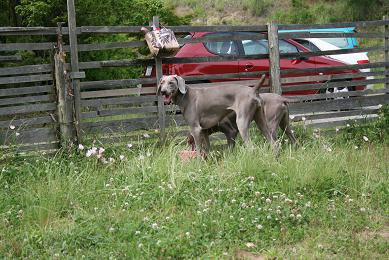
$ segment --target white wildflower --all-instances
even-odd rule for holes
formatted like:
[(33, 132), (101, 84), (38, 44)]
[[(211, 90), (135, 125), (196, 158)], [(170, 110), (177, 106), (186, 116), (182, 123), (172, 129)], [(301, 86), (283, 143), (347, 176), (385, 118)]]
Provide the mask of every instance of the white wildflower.
[(246, 243), (246, 247), (251, 248), (253, 248), (257, 246), (253, 243), (251, 242), (247, 242), (249, 243)]
[(144, 133), (143, 136), (145, 138), (150, 138), (150, 135), (148, 133)]
[(186, 232), (185, 235), (188, 237), (190, 237), (190, 232)]
[(127, 144), (127, 146), (130, 150), (133, 146), (132, 144)]
[(156, 223), (154, 223), (150, 226), (154, 229), (158, 229), (158, 224)]
[(363, 136), (363, 140), (366, 142), (369, 140), (367, 136)]
[(150, 151), (149, 153), (148, 151), (146, 154), (147, 157), (150, 157), (151, 155)]
[(261, 194), (261, 193), (257, 191), (256, 193), (255, 191), (255, 196), (259, 197)]
[(256, 228), (259, 230), (262, 230), (263, 228), (263, 226), (259, 224), (257, 226), (256, 224)]
[(21, 134), (18, 132), (16, 132), (15, 135), (17, 137)]
[(125, 156), (124, 155), (120, 155), (119, 158), (122, 162), (125, 158)]
[(297, 214), (296, 217), (297, 219), (301, 219), (302, 217), (302, 215), (301, 214)]
[(115, 159), (111, 157), (107, 160), (111, 163), (114, 163), (115, 161)]
[(361, 207), (360, 210), (361, 212), (365, 212), (367, 210), (363, 207)]
[(144, 160), (145, 159), (144, 155), (140, 155), (139, 158), (139, 160)]
[(347, 127), (350, 127), (350, 124), (346, 124)]
[(303, 120), (301, 121), (306, 121), (306, 117), (303, 116), (301, 119)]
[(272, 202), (271, 199), (267, 198), (266, 200), (267, 201), (265, 202), (270, 204)]
[(12, 131), (13, 130), (16, 128), (15, 125), (9, 125), (9, 127)]
[(79, 144), (78, 147), (78, 149), (82, 151), (82, 149), (83, 151), (85, 147), (81, 144)]
[(115, 231), (115, 228), (111, 227), (110, 226), (109, 231), (111, 233)]

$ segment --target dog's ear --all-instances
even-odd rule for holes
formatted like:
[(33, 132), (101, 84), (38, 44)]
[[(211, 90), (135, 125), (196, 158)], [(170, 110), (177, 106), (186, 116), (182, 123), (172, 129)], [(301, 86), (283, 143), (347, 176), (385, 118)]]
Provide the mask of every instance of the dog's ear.
[(175, 80), (176, 79), (179, 91), (183, 94), (185, 94), (187, 90), (186, 88), (185, 81), (182, 77), (178, 76), (175, 76)]

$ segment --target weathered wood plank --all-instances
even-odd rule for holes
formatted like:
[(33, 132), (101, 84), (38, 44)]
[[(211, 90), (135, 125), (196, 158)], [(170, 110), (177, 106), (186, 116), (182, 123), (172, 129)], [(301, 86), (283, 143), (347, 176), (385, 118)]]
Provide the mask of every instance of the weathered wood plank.
[[(384, 39), (384, 60), (387, 64), (385, 67), (385, 77), (388, 78), (389, 78), (389, 64), (388, 66), (389, 60), (389, 37), (386, 35), (389, 34), (389, 24), (385, 24), (384, 28), (384, 32), (385, 36)], [(386, 14), (383, 18), (384, 21), (389, 22), (389, 18)], [(388, 82), (386, 83), (385, 84), (385, 88), (389, 88), (389, 82)]]
[[(217, 26), (165, 26), (171, 29), (177, 33), (190, 32), (220, 32), (241, 31), (257, 31), (267, 32), (267, 28), (266, 25), (258, 25), (238, 26), (221, 25)], [(141, 26), (83, 26), (80, 28), (82, 33), (140, 33)], [(146, 28), (151, 29), (151, 26)]]
[(286, 30), (307, 29), (314, 29), (333, 28), (354, 27), (364, 27), (379, 26), (388, 25), (389, 23), (388, 21), (376, 20), (374, 21), (368, 21), (348, 22), (335, 23), (321, 24), (314, 24), (310, 25), (296, 24), (283, 25), (279, 25), (279, 30)]
[(278, 29), (278, 25), (272, 22), (268, 24), (268, 34), (269, 48), (270, 76), (271, 84), (270, 91), (273, 93), (281, 94), (282, 92), (281, 84), (280, 67), (280, 54), (279, 50)]
[[(2, 55), (1, 57), (0, 55), (0, 60), (1, 62), (12, 61), (21, 61), (22, 59), (23, 58), (19, 55)], [(0, 45), (0, 50), (1, 48), (1, 43)]]
[(21, 51), (25, 50), (29, 51), (36, 50), (50, 50), (54, 48), (55, 43), (53, 42), (41, 42), (39, 43), (8, 43), (0, 44), (0, 50), (5, 51)]
[(104, 88), (102, 89), (116, 88), (118, 87), (123, 88), (133, 86), (135, 86), (139, 84), (155, 84), (157, 79), (153, 78), (140, 78), (138, 79), (131, 79), (111, 80), (91, 81), (85, 81), (80, 83), (82, 91), (83, 90), (93, 89), (97, 89)]
[[(191, 63), (216, 62), (242, 60), (268, 59), (269, 55), (267, 54), (263, 54), (259, 55), (243, 55), (219, 56), (182, 58), (174, 57), (169, 57), (162, 58), (162, 64), (174, 64)], [(92, 69), (110, 67), (117, 67), (140, 66), (153, 66), (155, 63), (153, 59), (139, 59), (129, 60), (126, 59), (122, 60), (96, 61), (84, 62), (80, 62), (80, 69)], [(300, 69), (296, 69), (282, 70), (280, 75), (293, 74), (297, 74), (302, 72), (311, 71), (326, 72), (334, 70), (356, 69), (384, 67), (386, 62), (377, 62), (375, 63), (349, 65), (320, 68)]]
[(22, 83), (33, 82), (48, 81), (52, 81), (53, 79), (51, 74), (44, 74), (40, 75), (35, 75), (21, 76), (5, 77), (1, 77), (0, 80), (0, 84), (11, 84)]
[(346, 126), (352, 122), (355, 123), (353, 122), (360, 124), (364, 124), (368, 123), (377, 119), (377, 116), (371, 115), (371, 116), (359, 118), (348, 118), (333, 120), (329, 121), (325, 120), (324, 122), (314, 122), (306, 124), (307, 127), (319, 129), (332, 128), (338, 127), (340, 128)]
[(54, 96), (52, 95), (39, 95), (37, 96), (30, 96), (20, 97), (10, 98), (0, 99), (0, 106), (7, 105), (21, 104), (37, 102), (43, 102), (54, 101)]
[(94, 122), (83, 122), (81, 125), (82, 130), (86, 133), (103, 133), (120, 132), (124, 132), (137, 130), (142, 129), (154, 129), (158, 127), (158, 117), (148, 117), (146, 118), (138, 118), (123, 120), (108, 121)]
[(58, 48), (54, 56), (55, 78), (55, 82), (57, 98), (57, 108), (59, 127), (59, 132), (61, 147), (66, 148), (70, 148), (74, 143), (75, 138), (77, 137), (76, 133), (76, 129), (74, 123), (74, 102), (72, 93), (69, 93), (69, 88), (70, 84), (69, 80), (65, 74), (64, 75), (66, 61), (65, 60), (66, 56), (63, 50), (62, 34), (60, 34), (61, 28), (61, 22), (58, 25)]
[(23, 129), (29, 127), (36, 125), (48, 124), (57, 123), (56, 115), (54, 113), (50, 115), (52, 116), (47, 115), (47, 116), (36, 117), (30, 118), (16, 119), (5, 121), (0, 121), (0, 128), (8, 128), (12, 125), (16, 127), (20, 127), (20, 125)]
[(151, 94), (155, 94), (156, 92), (156, 88), (154, 87), (147, 87), (143, 88), (137, 88), (117, 89), (95, 91), (81, 92), (81, 97), (82, 99), (91, 98), (112, 97), (119, 96), (132, 95)]
[(295, 122), (302, 121), (304, 121), (301, 119), (308, 120), (316, 120), (321, 119), (334, 118), (352, 116), (362, 116), (366, 115), (377, 114), (379, 111), (379, 109), (372, 109), (364, 108), (362, 109), (353, 110), (347, 111), (339, 111), (320, 113), (316, 113), (308, 115), (295, 115), (297, 116), (291, 115), (290, 117), (291, 121)]
[(316, 90), (329, 88), (340, 87), (362, 86), (364, 86), (370, 84), (385, 83), (389, 81), (389, 79), (383, 78), (379, 78), (381, 79), (358, 80), (346, 81), (342, 81), (323, 83), (306, 84), (298, 85), (282, 86), (283, 91), (286, 92), (296, 91), (307, 90)]
[(134, 96), (126, 97), (110, 98), (96, 99), (82, 100), (81, 105), (82, 107), (86, 107), (90, 106), (93, 107), (97, 107), (105, 105), (116, 105), (131, 104), (135, 105), (136, 104), (141, 104), (145, 102), (153, 102), (157, 101), (157, 97), (155, 95), (151, 95), (149, 96)]
[[(78, 45), (77, 34), (75, 5), (74, 0), (67, 0), (68, 22), (69, 41), (70, 45), (71, 63), (71, 73), (79, 73)], [(80, 80), (76, 78), (72, 80), (73, 91), (74, 113), (74, 125), (76, 130), (77, 136), (77, 142), (82, 142), (81, 131), (80, 131), (81, 99)]]
[(23, 35), (22, 33), (24, 33), (24, 35), (32, 35), (35, 33), (35, 34), (48, 35), (55, 35), (56, 33), (56, 27), (0, 27), (0, 35)]
[(52, 128), (35, 128), (33, 129), (24, 130), (20, 129), (10, 130), (0, 132), (0, 144), (3, 145), (16, 144), (39, 143), (43, 142), (45, 143), (58, 141), (56, 129)]
[(54, 103), (46, 103), (44, 104), (35, 104), (18, 106), (4, 107), (0, 108), (0, 116), (6, 115), (23, 114), (31, 113), (36, 112), (50, 111), (54, 111), (56, 108), (56, 104)]
[(382, 39), (386, 35), (388, 34), (382, 33), (350, 33), (334, 32), (328, 33), (322, 32), (324, 33), (318, 32), (279, 32), (279, 39), (286, 39), (307, 38), (345, 38), (350, 37), (361, 38), (376, 39), (374, 38)]
[(92, 69), (110, 67), (118, 67), (139, 66), (143, 66), (154, 65), (154, 60), (152, 59), (135, 59), (131, 60), (127, 59), (122, 59), (124, 60), (116, 60), (100, 61), (96, 61), (80, 62), (79, 64), (79, 68), (83, 70), (88, 69)]
[(14, 88), (0, 89), (0, 97), (11, 96), (23, 95), (28, 94), (49, 93), (53, 93), (54, 87), (51, 85), (44, 85), (46, 86), (42, 86), (26, 87)]
[(284, 53), (280, 54), (281, 59), (282, 58), (292, 58), (307, 57), (324, 56), (342, 54), (359, 53), (363, 52), (384, 51), (386, 47), (379, 46), (375, 46), (377, 47), (356, 48), (352, 49), (344, 49), (325, 51), (306, 52), (290, 53)]
[(25, 153), (31, 154), (32, 152), (36, 152), (40, 154), (48, 154), (55, 153), (59, 148), (59, 142), (53, 142), (51, 143), (42, 143), (30, 145), (25, 145), (16, 147), (16, 152), (18, 153), (27, 154)]
[(373, 96), (358, 97), (346, 99), (340, 99), (321, 101), (305, 103), (291, 104), (289, 106), (291, 114), (302, 113), (318, 112), (325, 111), (329, 111), (345, 109), (355, 109), (362, 108), (368, 106), (384, 105), (389, 103), (389, 95), (377, 95)]
[(354, 91), (342, 92), (334, 93), (322, 94), (306, 95), (302, 95), (289, 97), (289, 99), (297, 100), (302, 101), (307, 101), (316, 100), (327, 99), (343, 97), (353, 97), (370, 95), (379, 94), (384, 94), (389, 93), (389, 89), (379, 89), (375, 90), (367, 89), (368, 90), (360, 91)]
[(42, 64), (40, 65), (30, 65), (14, 67), (10, 67), (0, 68), (0, 76), (6, 76), (24, 74), (43, 73), (51, 72), (52, 70), (52, 68), (50, 64)]
[(342, 70), (360, 69), (373, 68), (377, 68), (384, 67), (389, 64), (385, 62), (377, 62), (373, 63), (363, 64), (350, 65), (338, 66), (334, 66), (319, 68), (298, 69), (291, 69), (283, 70), (281, 71), (281, 75), (289, 75), (305, 73), (319, 73), (332, 72)]
[(82, 118), (86, 118), (101, 117), (118, 115), (133, 114), (155, 113), (159, 112), (158, 111), (157, 106), (145, 106), (143, 107), (129, 107), (125, 108), (109, 109), (105, 109), (94, 111), (86, 112), (82, 113)]

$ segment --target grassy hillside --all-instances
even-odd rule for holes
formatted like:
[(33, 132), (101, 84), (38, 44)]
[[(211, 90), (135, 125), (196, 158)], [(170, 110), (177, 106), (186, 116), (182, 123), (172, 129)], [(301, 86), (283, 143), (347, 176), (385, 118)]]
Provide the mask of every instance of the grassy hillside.
[(192, 15), (192, 24), (206, 24), (210, 25), (221, 24), (254, 24), (265, 23), (271, 20), (277, 21), (281, 23), (321, 23), (341, 21), (371, 20), (378, 19), (382, 19), (382, 15), (389, 13), (389, 1), (381, 0), (371, 0), (369, 1), (359, 0), (264, 0), (165, 0), (165, 2), (173, 8), (178, 16)]

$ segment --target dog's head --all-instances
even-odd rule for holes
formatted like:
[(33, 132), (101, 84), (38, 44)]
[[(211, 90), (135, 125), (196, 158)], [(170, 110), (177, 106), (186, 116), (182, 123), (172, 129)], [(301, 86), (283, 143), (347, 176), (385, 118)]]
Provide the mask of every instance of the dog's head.
[(186, 88), (185, 81), (182, 77), (175, 75), (170, 75), (168, 76), (163, 76), (158, 84), (157, 95), (161, 94), (164, 98), (164, 100), (165, 104), (169, 104), (172, 102), (173, 98), (177, 96), (178, 93), (185, 94), (187, 90)]

